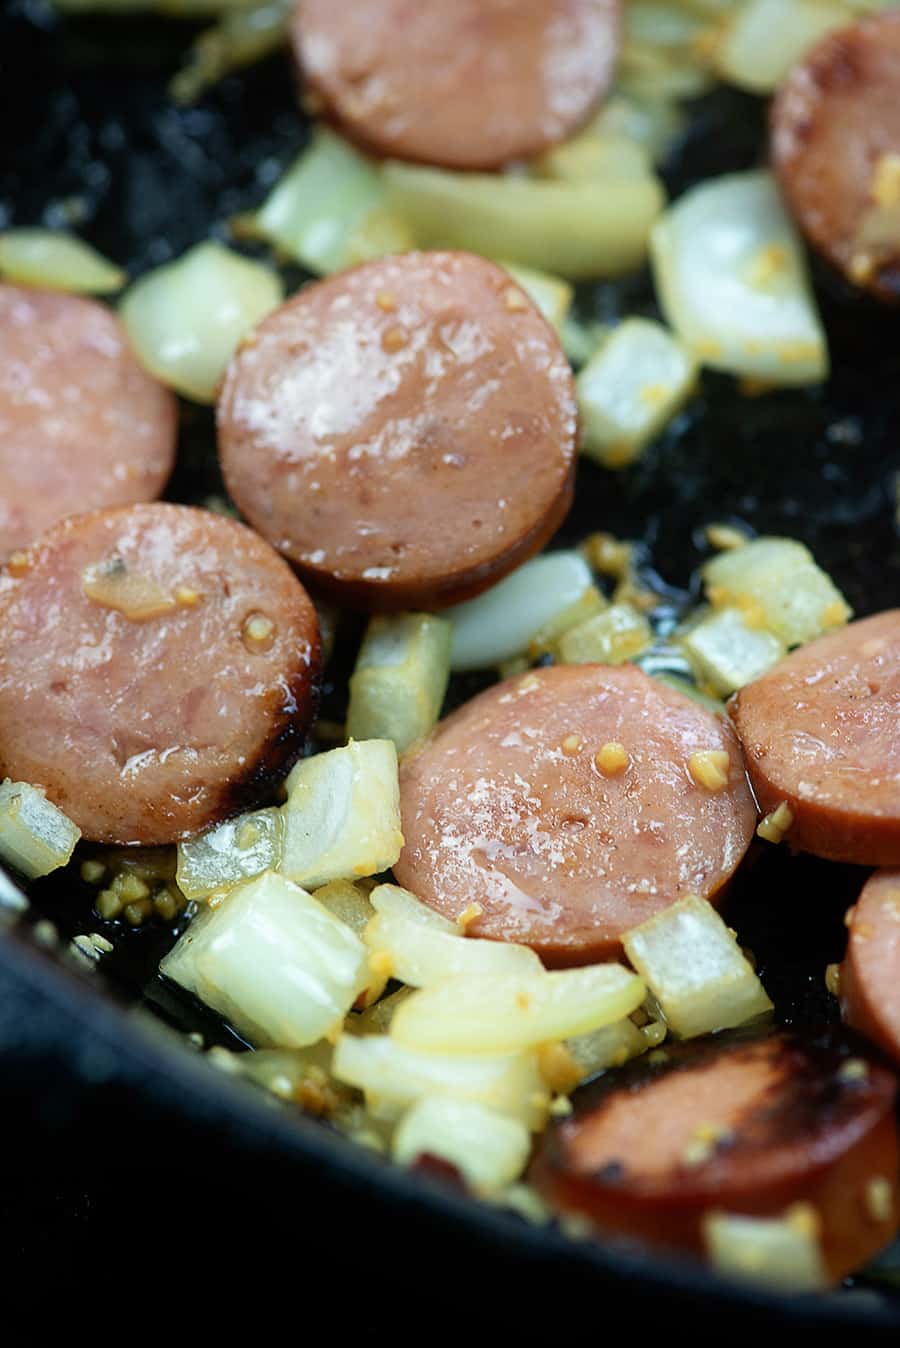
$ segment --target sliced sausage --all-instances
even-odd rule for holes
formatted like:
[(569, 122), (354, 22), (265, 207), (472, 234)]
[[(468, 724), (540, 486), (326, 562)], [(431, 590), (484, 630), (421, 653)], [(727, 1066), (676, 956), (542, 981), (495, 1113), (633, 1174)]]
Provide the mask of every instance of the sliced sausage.
[(894, 1115), (895, 1077), (846, 1032), (831, 1029), (818, 1035), (784, 1030), (753, 1039), (720, 1037), (665, 1047), (575, 1092), (573, 1117), (550, 1127), (529, 1178), (557, 1210), (584, 1214), (599, 1231), (634, 1237), (657, 1246), (703, 1251), (702, 1217), (713, 1209), (739, 1214), (775, 1217), (797, 1202), (811, 1205), (818, 1219), (824, 1260), (834, 1282), (856, 1268), (893, 1236), (898, 1220), (898, 1139)]
[(0, 284), (0, 561), (31, 542), (59, 519), (92, 508), (155, 499), (161, 492), (173, 467), (177, 422), (176, 399), (137, 364), (118, 319), (105, 305), (79, 297)]
[(96, 512), (62, 521), (0, 574), (0, 775), (46, 787), (48, 797), (70, 815), (88, 839), (106, 843), (168, 844), (257, 802), (298, 757), (314, 700), (318, 663), (318, 632), (314, 607), (287, 564), (248, 528), (221, 516), (179, 505), (156, 503)]
[(772, 108), (772, 158), (784, 195), (803, 232), (820, 253), (852, 282), (868, 289), (883, 301), (900, 301), (900, 13), (895, 10), (857, 23), (826, 36), (794, 68), (779, 91)]
[(499, 266), (465, 253), (418, 252), (378, 260), (304, 289), (262, 322), (229, 365), (218, 407), (220, 457), (229, 492), (253, 526), (291, 559), (309, 583), (341, 603), (370, 608), (436, 607), (479, 592), (543, 546), (558, 526), (571, 504), (577, 429), (577, 407), (572, 375), (555, 333), (524, 293)]
[(530, 944), (548, 964), (578, 964), (617, 955), (622, 933), (687, 894), (714, 897), (738, 866), (753, 835), (757, 814), (746, 780), (740, 747), (727, 721), (632, 666), (581, 665), (544, 668), (488, 689), (440, 723), (424, 746), (406, 757), (401, 766), (401, 814), (406, 845), (394, 869), (398, 882), (452, 920), (474, 903), (483, 909), (468, 934)]
[(749, 775), (762, 811), (767, 815), (786, 803), (783, 836), (794, 847), (836, 861), (885, 866), (900, 865), (900, 610), (892, 610), (851, 624), (795, 651), (759, 679), (741, 689), (728, 705), (746, 754)]
[(331, 0), (300, 0), (292, 30), (294, 49), (307, 85), (328, 114), (348, 135), (375, 153), (457, 168), (493, 168), (510, 160), (530, 156), (575, 132), (611, 84), (619, 43), (620, 0), (477, 0), (368, 0), (364, 3), (336, 4)]
[(846, 956), (840, 970), (840, 999), (842, 1013), (846, 1021), (884, 1049), (894, 1060), (900, 1063), (900, 870), (882, 870), (872, 876), (864, 886), (857, 902), (847, 915), (849, 934)]

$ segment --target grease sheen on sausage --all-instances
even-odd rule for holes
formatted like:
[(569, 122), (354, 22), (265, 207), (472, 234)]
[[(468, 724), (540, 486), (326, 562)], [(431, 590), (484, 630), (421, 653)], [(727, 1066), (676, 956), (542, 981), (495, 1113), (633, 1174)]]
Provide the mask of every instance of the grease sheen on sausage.
[(751, 781), (764, 814), (786, 802), (793, 820), (784, 837), (794, 847), (832, 860), (872, 865), (900, 865), (900, 608), (860, 620), (795, 651), (759, 679), (741, 689), (728, 706), (743, 744)]
[(525, 294), (498, 265), (465, 253), (419, 252), (380, 259), (305, 288), (261, 322), (230, 363), (218, 405), (219, 451), (227, 488), (250, 523), (294, 563), (306, 581), (339, 602), (376, 610), (442, 606), (479, 592), (538, 550), (556, 530), (571, 504), (577, 432), (577, 407), (572, 374), (555, 333)]
[(846, 955), (840, 969), (840, 1001), (844, 1019), (887, 1052), (896, 1062), (900, 1063), (900, 869), (878, 871), (866, 882), (856, 903), (847, 916), (849, 932)]
[(711, 1210), (776, 1218), (795, 1203), (810, 1204), (819, 1222), (823, 1255), (830, 1278), (837, 1282), (882, 1247), (894, 1235), (898, 1217), (898, 1139), (894, 1111), (896, 1078), (845, 1031), (831, 1029), (815, 1035), (786, 1029), (755, 1038), (721, 1036), (666, 1046), (576, 1092), (573, 1117), (550, 1127), (529, 1177), (555, 1209), (584, 1214), (599, 1232), (634, 1237), (657, 1246), (702, 1252), (702, 1217)]
[(76, 822), (86, 837), (101, 843), (171, 843), (257, 802), (298, 757), (316, 693), (319, 639), (315, 609), (285, 562), (249, 529), (224, 517), (189, 507), (157, 503), (91, 513), (61, 522), (0, 576), (0, 776), (35, 783)]
[(0, 561), (34, 541), (44, 530), (66, 516), (86, 510), (153, 499), (161, 493), (173, 466), (177, 423), (176, 403), (173, 395), (143, 370), (133, 355), (119, 321), (109, 308), (85, 298), (0, 283)]
[(509, 160), (528, 157), (575, 132), (611, 84), (619, 42), (620, 0), (443, 0), (366, 0), (346, 5), (329, 0), (300, 0), (292, 28), (294, 49), (307, 84), (329, 115), (348, 135), (376, 153), (457, 168), (494, 168)]
[[(550, 964), (584, 963), (618, 954), (622, 933), (689, 893), (713, 898), (738, 866), (753, 836), (757, 813), (746, 780), (740, 747), (727, 721), (632, 666), (579, 665), (540, 669), (487, 690), (440, 723), (428, 741), (401, 762), (401, 815), (406, 845), (394, 869), (399, 883), (452, 920), (474, 902), (484, 911), (467, 929), (471, 934), (529, 944)], [(693, 780), (690, 764), (696, 753), (727, 754), (725, 782), (713, 791)], [(628, 764), (616, 766), (615, 749), (597, 758), (604, 746), (622, 746)]]
[(772, 160), (784, 194), (803, 232), (824, 257), (854, 283), (871, 290), (881, 300), (900, 302), (900, 13), (892, 11), (861, 21), (824, 37), (801, 60), (782, 85), (772, 106)]

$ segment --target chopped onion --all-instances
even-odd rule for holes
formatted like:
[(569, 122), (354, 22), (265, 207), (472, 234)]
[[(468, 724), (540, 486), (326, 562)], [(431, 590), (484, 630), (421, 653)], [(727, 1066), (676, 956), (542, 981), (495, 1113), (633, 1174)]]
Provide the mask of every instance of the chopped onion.
[(348, 880), (334, 880), (316, 889), (313, 893), (313, 897), (338, 919), (363, 939), (366, 928), (374, 915), (374, 910), (368, 896), (358, 887)]
[(428, 614), (407, 613), (375, 616), (369, 622), (350, 681), (350, 692), (347, 716), (347, 735), (354, 739), (391, 739), (399, 754), (430, 731), (439, 717), (450, 674), (451, 626), (444, 618)]
[(794, 1291), (816, 1291), (828, 1286), (828, 1279), (817, 1234), (815, 1212), (807, 1205), (798, 1204), (778, 1219), (711, 1211), (703, 1219), (703, 1235), (711, 1262), (720, 1273), (740, 1279)]
[(475, 1101), (451, 1099), (439, 1096), (423, 1096), (404, 1116), (394, 1134), (392, 1149), (394, 1159), (401, 1164), (411, 1165), (421, 1156), (434, 1156), (449, 1162), (476, 1192), (492, 1192), (511, 1184), (523, 1171), (530, 1153), (530, 1134), (522, 1122), (496, 1112)]
[[(332, 1065), (333, 1076), (365, 1092), (367, 1106), (376, 1117), (394, 1119), (422, 1096), (436, 1094), (477, 1102), (504, 1115), (521, 1120), (532, 1131), (543, 1126), (549, 1104), (534, 1052), (521, 1052), (489, 1056), (444, 1055), (405, 1048), (389, 1036), (375, 1035), (360, 1037), (345, 1033), (337, 1040)], [(410, 997), (397, 1010), (395, 1018), (409, 1001)]]
[(197, 245), (176, 261), (152, 270), (128, 289), (119, 311), (138, 357), (149, 371), (181, 394), (200, 403), (213, 403), (224, 370), (239, 343), (261, 319), (283, 300), (282, 282), (270, 267), (251, 261), (213, 241)]
[(629, 318), (620, 324), (580, 372), (576, 380), (583, 430), (582, 451), (608, 468), (621, 468), (633, 462), (647, 443), (656, 437), (694, 390), (698, 364), (690, 351), (661, 325), (649, 319)]
[(775, 384), (800, 385), (824, 380), (828, 369), (826, 340), (810, 289), (802, 247), (783, 206), (772, 176), (764, 170), (727, 175), (695, 186), (670, 207), (652, 230), (651, 253), (658, 296), (668, 323), (702, 364), (730, 373), (764, 379)]
[(284, 175), (254, 217), (240, 220), (242, 229), (275, 245), (281, 252), (318, 274), (326, 274), (385, 253), (404, 251), (414, 246), (414, 237), (402, 216), (389, 210), (386, 187), (378, 167), (331, 130), (318, 128), (309, 146)]
[(127, 274), (85, 242), (67, 233), (41, 228), (17, 228), (0, 233), (0, 275), (15, 283), (74, 293), (107, 294), (120, 290), (127, 280)]
[(254, 1045), (289, 1048), (310, 1046), (339, 1026), (366, 983), (366, 949), (356, 935), (303, 889), (271, 871), (232, 889), (218, 906), (204, 908), (160, 965), (161, 971), (220, 1014)]
[(526, 652), (531, 641), (551, 622), (583, 602), (585, 594), (594, 594), (597, 608), (602, 604), (589, 567), (581, 555), (573, 550), (546, 554), (528, 561), (482, 595), (444, 611), (442, 615), (452, 623), (451, 669), (456, 672), (490, 668)]
[(847, 25), (852, 18), (847, 5), (836, 0), (750, 0), (736, 10), (714, 51), (714, 68), (723, 79), (758, 95), (771, 93), (805, 52), (830, 31)]
[(522, 945), (466, 937), (460, 927), (437, 914), (407, 891), (392, 885), (382, 885), (372, 892), (371, 903), (376, 913), (365, 932), (365, 943), (373, 953), (386, 955), (390, 961), (392, 975), (407, 984), (418, 987), (425, 986), (447, 977), (466, 974), (541, 974), (542, 966), (538, 956), (530, 949)]
[(6, 779), (0, 785), (0, 857), (30, 880), (45, 875), (67, 864), (81, 835), (80, 831), (64, 812), (47, 799), (42, 788)]
[(615, 603), (596, 615), (564, 632), (555, 647), (558, 663), (567, 664), (595, 663), (616, 664), (632, 660), (653, 642), (652, 629), (645, 615), (628, 603)]
[(852, 615), (849, 605), (829, 577), (816, 563), (809, 549), (797, 540), (784, 538), (758, 538), (738, 549), (720, 554), (704, 565), (702, 572), (708, 598), (715, 608), (738, 607), (749, 627), (766, 629), (788, 647), (803, 644), (828, 631), (844, 625)]
[(588, 1032), (626, 1017), (642, 1003), (646, 990), (642, 979), (618, 964), (607, 964), (540, 974), (453, 977), (440, 981), (416, 992), (398, 1010), (391, 1024), (391, 1037), (401, 1046), (426, 1052), (484, 1054), (513, 1052)]
[(185, 898), (192, 900), (204, 899), (213, 893), (259, 874), (268, 869), (279, 870), (283, 843), (282, 817), (279, 809), (269, 808), (247, 813), (225, 822), (198, 836), (178, 844), (176, 881)]
[(501, 263), (518, 284), (523, 288), (551, 325), (559, 332), (567, 318), (574, 295), (574, 288), (569, 282), (541, 271), (511, 263)]
[(750, 627), (740, 608), (725, 607), (704, 617), (683, 635), (682, 644), (700, 681), (722, 696), (727, 696), (761, 675), (787, 653), (784, 643), (767, 629)]
[(691, 895), (626, 933), (622, 942), (630, 962), (644, 977), (673, 1033), (683, 1039), (736, 1026), (772, 1010), (772, 1004), (755, 972), (721, 917), (707, 901)]
[(582, 1081), (612, 1067), (620, 1066), (630, 1059), (643, 1053), (650, 1047), (650, 1041), (628, 1017), (607, 1026), (566, 1040), (564, 1044), (580, 1071)]
[(459, 172), (388, 162), (382, 171), (392, 208), (410, 225), (419, 246), (459, 248), (572, 279), (621, 275), (636, 268), (645, 260), (650, 229), (665, 204), (662, 185), (655, 176), (607, 183), (569, 183), (508, 175)]
[(335, 879), (350, 879), (372, 875), (389, 869), (397, 860), (403, 845), (400, 821), (397, 755), (393, 742), (385, 740), (367, 740), (301, 760), (287, 779), (288, 798), (284, 808), (284, 843), (282, 872), (296, 882), (312, 889)]
[(174, 77), (170, 85), (170, 92), (176, 102), (192, 102), (231, 71), (261, 60), (286, 42), (290, 15), (294, 5), (293, 0), (243, 0), (238, 8), (229, 8), (226, 0), (217, 24), (199, 35), (190, 49), (188, 66)]
[(573, 183), (629, 181), (640, 180), (652, 176), (653, 168), (652, 159), (645, 145), (627, 134), (610, 132), (602, 133), (592, 125), (576, 136), (545, 152), (532, 166), (532, 172), (537, 176)]

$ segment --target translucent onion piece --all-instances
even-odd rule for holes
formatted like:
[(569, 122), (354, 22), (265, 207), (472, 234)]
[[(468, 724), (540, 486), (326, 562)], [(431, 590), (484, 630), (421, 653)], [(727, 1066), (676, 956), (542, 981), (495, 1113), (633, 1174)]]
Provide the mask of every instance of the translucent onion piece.
[(393, 742), (384, 740), (366, 740), (300, 761), (287, 779), (288, 800), (283, 808), (284, 828), (283, 874), (312, 889), (331, 880), (360, 878), (385, 871), (396, 862), (403, 845), (400, 821), (397, 755)]
[(616, 603), (595, 616), (563, 633), (555, 648), (558, 660), (562, 664), (596, 663), (617, 664), (632, 660), (653, 642), (652, 629), (645, 615), (628, 603)]
[(356, 935), (303, 889), (271, 871), (232, 889), (217, 907), (203, 909), (161, 964), (161, 971), (227, 1019), (243, 1036), (256, 1046), (298, 1048), (314, 1044), (340, 1024), (366, 982), (366, 949)]
[(415, 992), (398, 1010), (391, 1024), (391, 1038), (403, 1046), (425, 1052), (483, 1054), (514, 1052), (587, 1032), (626, 1017), (642, 1003), (646, 990), (642, 979), (618, 964), (608, 964), (535, 975), (466, 976), (446, 979)]
[(542, 966), (538, 956), (530, 949), (521, 945), (466, 937), (461, 928), (443, 918), (406, 891), (396, 886), (384, 885), (372, 891), (371, 902), (376, 913), (365, 932), (364, 941), (371, 951), (389, 956), (392, 975), (410, 986), (421, 987), (451, 976), (528, 973), (541, 974)]
[(548, 623), (580, 602), (587, 591), (594, 590), (592, 573), (582, 556), (573, 550), (546, 554), (528, 561), (482, 595), (444, 611), (442, 615), (452, 623), (451, 669), (455, 672), (490, 668), (525, 652), (529, 644)]
[(767, 629), (788, 647), (803, 644), (828, 631), (844, 625), (852, 615), (849, 605), (826, 573), (818, 567), (809, 549), (796, 540), (783, 538), (759, 538), (734, 551), (722, 553), (704, 565), (702, 572), (708, 599), (717, 608), (737, 606), (751, 627)]
[(194, 838), (178, 844), (176, 880), (179, 888), (188, 900), (204, 899), (214, 892), (253, 877), (268, 869), (277, 870), (280, 865), (282, 849), (282, 817), (279, 809), (270, 808), (247, 813), (225, 822)]
[(690, 351), (661, 325), (648, 319), (630, 318), (618, 325), (606, 342), (581, 370), (576, 381), (583, 428), (582, 452), (609, 468), (621, 468), (632, 462), (682, 406), (694, 388), (698, 364)]
[(401, 1164), (413, 1164), (421, 1155), (438, 1157), (454, 1166), (471, 1188), (478, 1192), (493, 1192), (510, 1184), (522, 1174), (530, 1153), (530, 1134), (524, 1123), (498, 1113), (475, 1101), (451, 1099), (439, 1096), (424, 1096), (404, 1115), (394, 1134), (392, 1149), (394, 1159)]
[(256, 3), (244, 1), (241, 7), (221, 14), (218, 24), (198, 35), (190, 50), (188, 66), (174, 77), (170, 85), (171, 96), (178, 102), (191, 102), (231, 71), (257, 62), (282, 46), (287, 41), (287, 31), (293, 0), (262, 0)]
[(700, 681), (725, 697), (762, 674), (786, 654), (785, 644), (767, 629), (750, 627), (741, 610), (734, 607), (726, 607), (705, 617), (683, 636), (682, 644)]
[(814, 1291), (826, 1287), (829, 1281), (815, 1230), (815, 1212), (798, 1204), (793, 1211), (788, 1210), (780, 1220), (712, 1211), (703, 1220), (703, 1234), (710, 1260), (719, 1272), (728, 1276), (794, 1291)]
[(271, 268), (245, 258), (213, 241), (197, 245), (179, 259), (149, 272), (128, 289), (119, 311), (139, 360), (155, 375), (182, 395), (202, 403), (213, 403), (222, 374), (239, 343), (261, 319), (282, 301), (284, 291), (280, 280)]
[(658, 296), (667, 321), (701, 363), (715, 369), (786, 385), (803, 385), (823, 380), (828, 370), (826, 340), (810, 290), (802, 248), (769, 172), (758, 171), (728, 175), (696, 186), (677, 201), (654, 226), (651, 253)]
[[(424, 1095), (438, 1094), (477, 1102), (500, 1113), (520, 1120), (532, 1131), (541, 1127), (546, 1119), (549, 1100), (539, 1072), (536, 1054), (527, 1052), (488, 1056), (445, 1055), (408, 1049), (386, 1035), (372, 1035), (361, 1037), (345, 1034), (337, 1040), (332, 1065), (333, 1076), (364, 1091), (368, 1108), (378, 1117), (395, 1118)], [(395, 1012), (395, 1017), (412, 998), (407, 998)]]
[(707, 901), (691, 895), (626, 933), (622, 942), (630, 962), (644, 977), (673, 1033), (682, 1039), (737, 1026), (772, 1009), (772, 1004), (755, 972), (721, 917)]
[(400, 754), (431, 730), (439, 716), (450, 675), (451, 626), (445, 619), (434, 615), (409, 613), (376, 616), (369, 622), (351, 679), (346, 733), (353, 739), (391, 739)]
[(0, 233), (0, 275), (15, 283), (74, 293), (95, 294), (109, 294), (121, 289), (127, 279), (127, 274), (85, 242), (67, 233), (40, 228), (18, 228)]
[(80, 830), (60, 809), (46, 799), (43, 789), (28, 784), (7, 779), (0, 784), (0, 857), (28, 879), (43, 876), (67, 864), (81, 835)]
[(607, 183), (569, 183), (498, 174), (463, 173), (390, 162), (382, 169), (392, 208), (409, 224), (420, 247), (459, 248), (571, 279), (617, 276), (637, 268), (645, 260), (650, 229), (665, 204), (662, 185), (655, 176)]
[(852, 15), (847, 5), (836, 0), (750, 0), (737, 10), (715, 49), (713, 66), (723, 79), (753, 93), (767, 94), (773, 91), (796, 62), (825, 34), (850, 23)]
[(570, 283), (560, 278), (531, 268), (504, 262), (503, 265), (517, 283), (523, 288), (551, 325), (559, 332), (569, 313), (574, 295), (574, 288)]

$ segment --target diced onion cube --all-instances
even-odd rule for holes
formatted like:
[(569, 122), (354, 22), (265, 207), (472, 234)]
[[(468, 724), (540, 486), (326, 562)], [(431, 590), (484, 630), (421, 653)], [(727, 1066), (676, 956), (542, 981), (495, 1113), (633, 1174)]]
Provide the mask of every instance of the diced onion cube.
[(496, 1112), (475, 1101), (452, 1099), (440, 1096), (425, 1096), (417, 1102), (401, 1120), (394, 1134), (392, 1149), (394, 1159), (401, 1164), (413, 1164), (421, 1156), (437, 1157), (453, 1165), (473, 1190), (487, 1193), (503, 1188), (518, 1178), (526, 1165), (530, 1151), (530, 1133), (522, 1122)]
[(406, 1048), (440, 1053), (489, 1054), (514, 1052), (587, 1032), (627, 1016), (642, 1003), (646, 991), (642, 979), (618, 964), (607, 964), (535, 975), (458, 976), (442, 980), (416, 992), (398, 1010), (391, 1024), (391, 1037)]
[(212, 403), (227, 364), (240, 342), (283, 298), (282, 282), (272, 268), (246, 258), (214, 241), (198, 244), (174, 262), (156, 268), (131, 286), (121, 302), (120, 314), (138, 358), (149, 371), (182, 395), (201, 403)]
[(625, 934), (622, 941), (629, 960), (646, 981), (673, 1033), (683, 1039), (714, 1031), (735, 1027), (772, 1009), (772, 1004), (755, 972), (720, 916), (707, 901), (690, 895)]
[(741, 610), (733, 607), (726, 607), (705, 617), (683, 636), (682, 644), (700, 681), (720, 695), (726, 696), (760, 676), (786, 654), (786, 646), (769, 630), (749, 626)]
[(803, 644), (828, 631), (845, 624), (851, 615), (850, 608), (827, 574), (819, 568), (809, 550), (797, 540), (779, 538), (759, 538), (738, 549), (720, 554), (704, 565), (702, 572), (708, 599), (716, 607), (738, 606), (751, 627), (767, 629), (788, 647)]
[(347, 718), (347, 735), (354, 740), (387, 739), (393, 740), (399, 755), (432, 729), (439, 716), (450, 673), (451, 626), (444, 618), (426, 614), (406, 614), (375, 616), (368, 625), (350, 682), (350, 694)]
[(526, 292), (547, 320), (559, 332), (569, 313), (574, 295), (574, 288), (570, 282), (536, 269), (515, 264), (501, 263), (511, 276)]
[(703, 1223), (704, 1240), (712, 1263), (721, 1274), (794, 1291), (813, 1291), (827, 1287), (828, 1279), (814, 1222), (797, 1218), (808, 1215), (802, 1212), (791, 1214), (790, 1210), (781, 1219), (772, 1219), (713, 1211), (706, 1216)]
[(592, 605), (603, 606), (589, 567), (582, 556), (573, 550), (543, 554), (527, 562), (480, 596), (445, 610), (443, 616), (452, 623), (451, 667), (454, 672), (491, 668), (526, 652), (530, 643), (552, 623), (564, 621), (590, 594)]
[(313, 894), (314, 898), (339, 920), (343, 922), (362, 939), (366, 928), (375, 913), (369, 898), (359, 887), (346, 880), (334, 880), (316, 889)]
[(638, 317), (623, 321), (579, 373), (576, 381), (583, 428), (582, 452), (609, 468), (621, 468), (632, 462), (681, 407), (694, 388), (698, 366), (694, 355), (659, 323)]
[(333, 880), (369, 876), (388, 869), (397, 861), (403, 844), (400, 821), (397, 757), (395, 745), (388, 740), (366, 740), (302, 760), (287, 778), (288, 799), (284, 807), (284, 844), (282, 871), (287, 877), (311, 889)]
[(651, 252), (658, 298), (668, 323), (701, 363), (717, 370), (785, 385), (803, 385), (823, 380), (828, 370), (826, 340), (809, 285), (802, 246), (782, 203), (772, 176), (764, 170), (726, 175), (695, 186), (670, 207), (652, 229)]
[(204, 909), (161, 963), (161, 971), (223, 1016), (252, 1044), (263, 1047), (298, 1048), (313, 1044), (339, 1026), (366, 982), (366, 949), (356, 935), (303, 889), (271, 871), (232, 889), (217, 907)]
[(31, 879), (43, 876), (67, 864), (81, 835), (80, 831), (67, 815), (46, 798), (43, 789), (32, 785), (7, 779), (0, 784), (0, 857), (27, 878)]
[(176, 880), (179, 888), (188, 900), (204, 899), (217, 890), (227, 888), (270, 869), (279, 870), (283, 841), (282, 816), (278, 809), (268, 808), (247, 813), (225, 822), (202, 834), (178, 845)]
[(563, 633), (556, 645), (556, 653), (561, 664), (595, 663), (616, 664), (631, 660), (652, 643), (653, 633), (647, 618), (629, 603), (616, 603), (597, 615)]
[[(500, 1113), (520, 1120), (532, 1131), (541, 1127), (546, 1119), (549, 1100), (539, 1072), (536, 1054), (525, 1052), (488, 1056), (444, 1055), (407, 1049), (388, 1036), (374, 1035), (359, 1037), (344, 1033), (336, 1044), (332, 1066), (334, 1077), (364, 1091), (368, 1109), (380, 1118), (395, 1118), (422, 1096), (436, 1094), (477, 1102)], [(399, 1014), (408, 997), (394, 1015)]]
[(396, 886), (384, 885), (372, 891), (371, 902), (376, 912), (366, 931), (364, 939), (371, 952), (389, 956), (392, 976), (409, 985), (422, 987), (447, 977), (468, 974), (472, 975), (529, 973), (541, 974), (542, 966), (538, 956), (530, 949), (521, 945), (466, 937), (459, 927), (443, 918), (406, 891)]
[(628, 1017), (599, 1029), (567, 1039), (565, 1045), (581, 1072), (583, 1080), (612, 1067), (620, 1066), (630, 1059), (643, 1053), (650, 1047), (650, 1041)]

